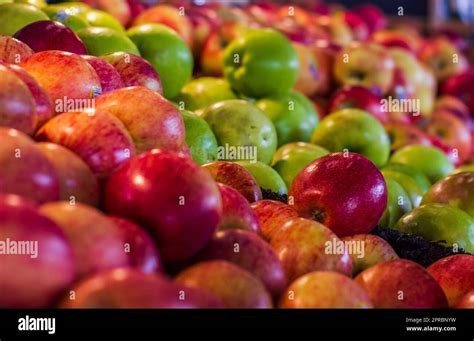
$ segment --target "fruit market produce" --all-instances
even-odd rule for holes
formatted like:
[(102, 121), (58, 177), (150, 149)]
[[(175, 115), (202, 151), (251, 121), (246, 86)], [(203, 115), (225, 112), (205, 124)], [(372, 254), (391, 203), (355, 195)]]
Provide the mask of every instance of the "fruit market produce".
[(202, 1), (87, 0), (81, 1), (0, 1), (0, 308), (469, 308), (474, 308), (474, 47), (467, 37), (433, 32), (411, 18), (401, 23), (396, 13), (385, 13), (374, 4), (350, 7), (314, 0), (299, 4), (281, 1)]

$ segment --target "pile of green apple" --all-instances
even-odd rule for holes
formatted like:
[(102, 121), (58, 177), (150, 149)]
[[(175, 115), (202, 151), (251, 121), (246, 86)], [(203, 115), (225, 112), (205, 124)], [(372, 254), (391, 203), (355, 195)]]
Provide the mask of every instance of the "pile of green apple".
[[(195, 6), (183, 1), (151, 5), (149, 0), (89, 0), (51, 4), (41, 0), (0, 0), (0, 284), (0, 308), (87, 307), (148, 308), (474, 308), (474, 178), (474, 72), (463, 52), (468, 47), (461, 37), (440, 32), (426, 38), (411, 24), (389, 26), (387, 17), (373, 4), (350, 9), (322, 4), (304, 7), (263, 2), (240, 7), (217, 4)], [(399, 256), (385, 240), (370, 233), (376, 226), (422, 237), (450, 248), (453, 254), (425, 267)], [(270, 192), (281, 201), (270, 200), (265, 195)]]

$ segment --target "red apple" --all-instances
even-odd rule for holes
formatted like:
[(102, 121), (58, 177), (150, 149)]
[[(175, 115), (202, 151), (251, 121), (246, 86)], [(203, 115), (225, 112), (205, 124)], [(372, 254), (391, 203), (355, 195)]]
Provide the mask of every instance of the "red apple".
[(470, 309), (474, 309), (474, 290), (472, 290), (464, 296), (460, 301), (456, 307), (457, 308), (465, 309), (469, 308)]
[(471, 111), (471, 115), (474, 119), (474, 69), (470, 69), (462, 73), (452, 76), (446, 80), (443, 84), (441, 88), (441, 94), (445, 95), (449, 95), (453, 96), (462, 100)]
[(107, 112), (101, 111), (88, 112), (72, 112), (64, 113), (53, 118), (38, 131), (36, 138), (40, 141), (49, 141), (63, 146), (71, 150), (84, 160), (99, 179), (105, 179), (120, 165), (126, 161), (135, 154), (135, 148), (132, 139), (124, 126), (120, 120)]
[(11, 64), (18, 64), (29, 57), (34, 54), (34, 51), (26, 44), (12, 37), (8, 36), (0, 36), (0, 61)]
[(278, 201), (268, 200), (260, 200), (253, 203), (251, 206), (255, 213), (257, 217), (259, 223), (260, 229), (260, 234), (265, 240), (270, 241), (274, 233), (282, 226), (291, 219), (298, 217), (297, 213), (292, 207), (288, 205)]
[(60, 188), (58, 176), (53, 166), (46, 157), (30, 138), (17, 130), (0, 127), (0, 193), (11, 193), (23, 196), (37, 203), (43, 203), (58, 200), (60, 195)]
[(364, 41), (368, 39), (369, 35), (369, 30), (368, 26), (364, 20), (362, 19), (360, 15), (353, 11), (345, 11), (344, 14), (344, 19), (345, 23), (349, 26), (355, 39), (360, 41)]
[(446, 257), (439, 260), (430, 265), (427, 270), (435, 279), (444, 291), (448, 301), (449, 307), (453, 307), (459, 304), (460, 301), (469, 291), (474, 290), (474, 256), (466, 254), (459, 254)]
[(261, 281), (247, 271), (231, 263), (221, 260), (215, 260), (198, 263), (186, 269), (175, 278), (176, 282), (191, 288), (197, 288), (207, 292), (213, 295), (222, 301), (227, 308), (272, 308), (272, 303), (271, 298)]
[(100, 80), (100, 84), (102, 89), (102, 93), (105, 93), (117, 89), (121, 88), (125, 86), (120, 74), (118, 72), (111, 64), (104, 60), (100, 58), (93, 56), (82, 56), (95, 70)]
[(341, 254), (331, 248), (334, 242), (341, 242), (339, 238), (330, 230), (323, 225), (314, 221), (301, 218), (293, 218), (273, 233), (270, 243), (283, 266), (287, 277), (290, 282), (301, 276), (313, 271), (332, 271), (339, 272), (348, 276), (352, 275), (352, 261), (350, 255), (343, 250)]
[(373, 229), (381, 217), (387, 204), (387, 194), (385, 182), (381, 173), (373, 163), (362, 155), (350, 152), (334, 153), (318, 159), (310, 164), (295, 177), (290, 188), (289, 195), (294, 201), (294, 207), (301, 217), (313, 219), (322, 223), (341, 237), (358, 233), (368, 233)]
[(379, 30), (381, 31), (374, 32), (371, 36), (371, 40), (375, 42), (388, 48), (400, 48), (404, 49), (413, 54), (416, 55), (421, 46), (421, 37), (417, 36), (412, 36), (401, 30)]
[(470, 129), (472, 132), (474, 129), (474, 121), (471, 117), (469, 108), (458, 98), (447, 95), (437, 98), (436, 103), (435, 101), (433, 112), (441, 111), (445, 111), (449, 112), (462, 120)]
[(100, 57), (110, 63), (118, 72), (125, 86), (143, 86), (162, 95), (163, 95), (163, 89), (160, 77), (155, 69), (147, 60), (135, 55), (123, 52), (117, 52), (105, 55)]
[(323, 40), (319, 40), (315, 42), (313, 49), (314, 56), (316, 60), (317, 70), (317, 76), (318, 86), (315, 95), (324, 95), (328, 94), (331, 90), (334, 82), (332, 72), (336, 51), (332, 48), (329, 42)]
[(98, 206), (99, 202), (99, 185), (96, 178), (93, 174), (88, 165), (77, 155), (68, 149), (57, 144), (44, 142), (36, 145), (46, 157), (54, 168), (58, 176), (59, 180), (60, 196), (59, 200), (74, 202), (77, 201), (93, 206)]
[(384, 14), (378, 6), (370, 4), (368, 4), (357, 6), (354, 10), (354, 12), (359, 15), (361, 19), (365, 22), (368, 28), (370, 33), (383, 29), (387, 26), (387, 20)]
[(220, 21), (215, 12), (208, 8), (195, 6), (191, 6), (185, 9), (188, 17), (193, 27), (193, 40), (192, 44), (193, 50), (193, 55), (197, 60), (201, 54), (203, 47), (204, 43), (211, 33), (217, 29), (220, 24)]
[(0, 269), (0, 308), (48, 308), (67, 287), (73, 282), (75, 275), (75, 266), (71, 247), (66, 237), (58, 226), (50, 220), (43, 216), (35, 209), (18, 196), (12, 195), (0, 196), (0, 238), (3, 242), (18, 246), (19, 242), (29, 241), (29, 253), (22, 255), (10, 253), (11, 248), (6, 248), (1, 256)]
[(318, 79), (319, 78), (317, 61), (311, 48), (299, 43), (293, 43), (293, 47), (294, 47), (297, 53), (300, 64), (300, 69), (296, 83), (294, 88), (305, 95), (310, 97), (314, 95), (318, 89), (319, 86)]
[(217, 185), (208, 173), (197, 165), (191, 159), (178, 154), (159, 150), (155, 150), (132, 159), (112, 174), (106, 185), (104, 195), (106, 212), (127, 218), (148, 229), (156, 239), (165, 262), (179, 262), (187, 260), (201, 250), (211, 240), (221, 216), (222, 205)]
[(108, 217), (113, 221), (118, 228), (124, 241), (126, 251), (129, 255), (131, 266), (146, 273), (162, 272), (164, 270), (159, 252), (151, 236), (141, 227), (123, 218), (112, 216)]
[(381, 263), (371, 267), (359, 274), (355, 279), (367, 292), (375, 308), (403, 308), (407, 309), (420, 308), (447, 308), (447, 301), (442, 289), (431, 275), (420, 265), (408, 260), (400, 259)]
[(78, 279), (86, 276), (109, 269), (129, 266), (129, 258), (125, 251), (124, 240), (117, 226), (98, 210), (80, 203), (76, 203), (73, 205), (68, 202), (47, 203), (40, 207), (39, 211), (44, 215), (56, 223), (66, 235), (71, 244), (76, 264)]
[(246, 198), (248, 202), (252, 203), (262, 199), (262, 192), (253, 175), (242, 166), (234, 162), (220, 161), (216, 161), (203, 165), (202, 167), (207, 170), (216, 182), (224, 184), (233, 188)]

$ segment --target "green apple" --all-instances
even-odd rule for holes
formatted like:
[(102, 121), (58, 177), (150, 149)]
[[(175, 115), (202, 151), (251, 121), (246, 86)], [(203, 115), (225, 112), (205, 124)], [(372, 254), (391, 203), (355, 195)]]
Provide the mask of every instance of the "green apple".
[(292, 142), (309, 142), (312, 134), (318, 123), (318, 116), (310, 101), (303, 95), (295, 91), (291, 91), (283, 95), (275, 95), (258, 100), (256, 104), (270, 119), (273, 123), (277, 132), (279, 146)]
[(465, 212), (457, 208), (448, 205), (433, 203), (420, 206), (404, 216), (397, 222), (395, 229), (408, 233), (421, 236), (430, 241), (445, 241), (454, 247), (461, 248), (470, 253), (474, 253), (474, 219)]
[(45, 20), (49, 20), (48, 16), (42, 11), (38, 8), (34, 6), (25, 4), (15, 3), (5, 3), (0, 5), (0, 35), (12, 36), (19, 30), (25, 26), (31, 23), (38, 21)]
[(464, 172), (474, 172), (474, 164), (467, 164), (469, 165), (464, 165), (459, 167), (455, 169), (452, 173), (453, 174)]
[(402, 216), (412, 210), (412, 205), (411, 200), (409, 196), (402, 186), (391, 177), (386, 177), (385, 179), (387, 187), (388, 199), (387, 206), (378, 224), (383, 227), (392, 228)]
[(452, 172), (454, 168), (453, 165), (446, 155), (440, 150), (434, 147), (421, 145), (409, 145), (397, 150), (391, 157), (390, 162), (406, 164), (423, 172), (432, 183), (434, 183), (445, 176)]
[(152, 64), (160, 76), (163, 86), (164, 96), (169, 99), (175, 98), (179, 93), (182, 87), (190, 80), (193, 69), (193, 58), (190, 50), (182, 38), (173, 30), (161, 24), (144, 24), (132, 28), (127, 31), (128, 36), (137, 46), (142, 56)]
[(92, 26), (81, 16), (81, 12), (85, 11), (90, 10), (90, 7), (83, 3), (75, 2), (67, 2), (69, 3), (64, 3), (49, 5), (42, 9), (49, 17), (52, 20), (58, 21), (62, 23), (70, 28), (76, 32), (81, 29), (86, 28)]
[[(257, 160), (267, 164), (271, 162), (272, 158), (277, 146), (277, 135), (274, 127), (272, 123), (262, 111), (252, 104), (245, 101), (236, 99), (222, 101), (214, 104), (209, 107), (202, 113), (202, 117), (207, 121), (216, 136), (219, 145), (221, 150), (225, 151), (224, 155), (217, 157), (221, 160), (227, 160), (231, 161), (242, 160), (253, 161)], [(230, 154), (233, 150), (235, 154)]]
[(422, 189), (424, 193), (430, 189), (431, 185), (429, 180), (423, 172), (418, 169), (405, 164), (397, 163), (388, 163), (383, 169), (387, 170), (391, 170), (403, 173), (412, 177)]
[(67, 26), (75, 32), (79, 31), (80, 30), (91, 26), (88, 22), (76, 14), (69, 15), (64, 12), (59, 12), (50, 16), (51, 20), (59, 21), (60, 22)]
[(266, 164), (261, 162), (239, 161), (235, 163), (237, 163), (245, 168), (250, 172), (257, 182), (258, 185), (263, 189), (270, 190), (281, 195), (287, 194), (287, 188), (284, 181), (278, 173), (272, 168)]
[(176, 100), (181, 109), (193, 111), (206, 108), (214, 103), (230, 99), (236, 99), (236, 97), (227, 81), (220, 78), (206, 77), (202, 77), (189, 81), (182, 89)]
[(64, 11), (68, 14), (72, 15), (73, 14), (78, 14), (91, 10), (91, 7), (86, 4), (82, 2), (76, 1), (72, 2), (65, 2), (54, 4), (49, 5), (43, 9), (46, 14), (50, 16), (54, 14), (59, 12)]
[(231, 42), (224, 51), (224, 74), (234, 89), (243, 94), (250, 97), (261, 98), (275, 94), (288, 92), (292, 88), (296, 81), (298, 76), (300, 66), (298, 56), (296, 51), (289, 40), (282, 34), (272, 29), (262, 29), (252, 30)]
[(386, 164), (390, 151), (390, 139), (384, 128), (377, 119), (370, 114), (362, 110), (353, 108), (338, 111), (327, 116), (321, 121), (315, 130), (311, 139), (312, 143), (322, 146), (332, 152), (355, 152), (363, 155), (372, 161), (376, 166), (380, 167)]
[(14, 0), (15, 3), (20, 3), (27, 4), (35, 6), (39, 8), (45, 8), (47, 5), (46, 0)]
[(106, 12), (100, 10), (92, 9), (87, 10), (79, 13), (78, 15), (86, 21), (93, 27), (104, 27), (108, 28), (124, 33), (125, 30), (119, 21), (110, 14)]
[(217, 141), (211, 129), (205, 120), (191, 112), (187, 111), (182, 111), (182, 114), (185, 126), (186, 136), (186, 143), (190, 150), (193, 160), (200, 165), (217, 160), (217, 147), (218, 149)]
[(88, 27), (77, 31), (77, 34), (85, 45), (90, 55), (96, 56), (100, 56), (111, 53), (118, 52), (125, 52), (137, 55), (141, 55), (136, 45), (123, 33), (119, 32), (116, 30), (104, 27)]
[(382, 169), (382, 173), (387, 182), (388, 178), (389, 179), (395, 180), (398, 184), (402, 186), (405, 191), (410, 199), (412, 207), (417, 207), (420, 205), (424, 192), (423, 190), (413, 178), (406, 174), (398, 171), (387, 169)]
[(313, 144), (302, 142), (296, 142), (283, 145), (276, 151), (273, 157), (272, 164), (273, 168), (279, 173), (288, 188), (289, 188), (295, 176), (309, 164), (313, 161), (325, 155), (329, 154), (329, 151), (324, 148)]

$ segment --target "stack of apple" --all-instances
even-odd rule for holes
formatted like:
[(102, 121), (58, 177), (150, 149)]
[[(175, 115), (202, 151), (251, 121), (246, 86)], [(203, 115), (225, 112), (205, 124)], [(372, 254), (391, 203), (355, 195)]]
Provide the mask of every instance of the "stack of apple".
[[(136, 0), (91, 0), (48, 5), (43, 0), (14, 0), (0, 5), (0, 307), (235, 308), (419, 308), (474, 307), (474, 246), (474, 168), (473, 161), (474, 73), (462, 52), (463, 40), (441, 35), (423, 37), (414, 26), (389, 26), (385, 15), (372, 4), (349, 10), (319, 3), (312, 8), (266, 3), (237, 7), (218, 5), (193, 6), (180, 2), (150, 6)], [(401, 259), (386, 241), (369, 233), (378, 225), (446, 244), (454, 253), (425, 268), (409, 260)], [(37, 244), (37, 257), (15, 246)], [(286, 200), (277, 201), (264, 198), (270, 192)], [(348, 249), (346, 245), (362, 245), (363, 249)]]

